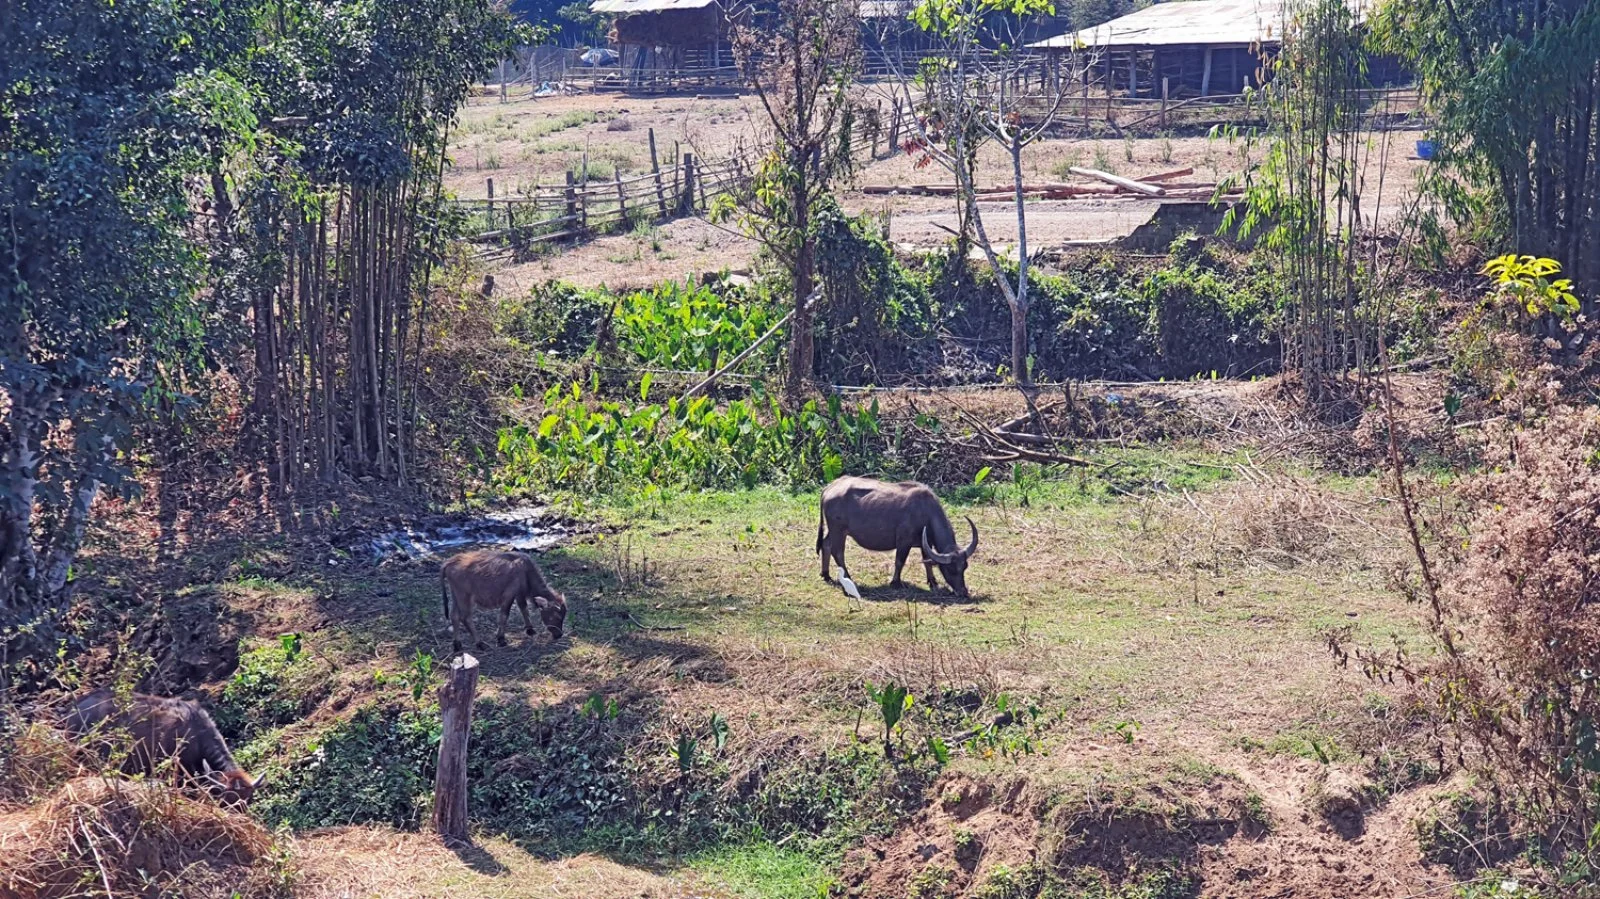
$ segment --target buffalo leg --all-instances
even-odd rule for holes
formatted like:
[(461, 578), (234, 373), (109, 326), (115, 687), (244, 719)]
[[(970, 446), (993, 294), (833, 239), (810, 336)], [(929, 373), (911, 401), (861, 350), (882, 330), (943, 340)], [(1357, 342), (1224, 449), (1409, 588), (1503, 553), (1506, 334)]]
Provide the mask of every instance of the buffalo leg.
[(525, 634), (531, 636), (535, 635), (536, 631), (531, 622), (531, 618), (529, 612), (527, 598), (524, 596), (518, 596), (516, 600), (521, 617), (525, 625)]
[(844, 578), (849, 579), (848, 570), (844, 560), (845, 536), (842, 530), (837, 533), (836, 539), (833, 539), (830, 549), (832, 556), (837, 563)]
[(461, 623), (461, 630), (465, 631), (472, 641), (474, 646), (480, 650), (488, 648), (487, 644), (477, 634), (470, 615), (462, 616)]
[(929, 585), (930, 592), (938, 592), (938, 585), (935, 579), (934, 574), (935, 563), (925, 558), (923, 561)]
[(830, 528), (830, 532), (825, 535), (821, 544), (820, 560), (821, 566), (821, 578), (826, 582), (832, 583), (832, 579), (830, 569), (830, 555), (832, 554), (833, 536)]
[(502, 647), (508, 644), (506, 633), (512, 604), (507, 602), (499, 609), (497, 636), (496, 634), (497, 644)]
[(910, 551), (910, 545), (905, 545), (900, 547), (896, 551), (894, 574), (890, 586), (896, 588), (903, 587), (902, 572)]

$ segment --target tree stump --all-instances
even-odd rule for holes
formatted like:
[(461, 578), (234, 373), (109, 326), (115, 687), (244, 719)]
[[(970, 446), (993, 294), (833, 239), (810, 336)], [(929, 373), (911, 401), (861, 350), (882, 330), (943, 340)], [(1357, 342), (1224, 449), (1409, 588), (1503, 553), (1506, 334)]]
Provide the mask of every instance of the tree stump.
[(453, 661), (446, 682), (439, 691), (442, 721), (442, 733), (434, 795), (434, 823), (436, 831), (447, 840), (465, 842), (468, 836), (467, 779), (467, 761), (471, 714), (479, 672), (479, 661), (471, 654), (462, 654)]

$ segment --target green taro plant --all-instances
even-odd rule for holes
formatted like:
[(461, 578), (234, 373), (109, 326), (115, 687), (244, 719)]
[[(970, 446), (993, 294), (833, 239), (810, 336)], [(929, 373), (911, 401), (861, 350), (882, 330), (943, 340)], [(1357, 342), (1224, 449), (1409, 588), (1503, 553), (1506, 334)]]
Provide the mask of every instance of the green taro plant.
[(914, 699), (906, 687), (892, 683), (886, 684), (881, 688), (869, 682), (865, 686), (869, 696), (878, 708), (883, 725), (883, 742), (885, 757), (893, 757), (893, 736), (904, 715), (914, 705)]

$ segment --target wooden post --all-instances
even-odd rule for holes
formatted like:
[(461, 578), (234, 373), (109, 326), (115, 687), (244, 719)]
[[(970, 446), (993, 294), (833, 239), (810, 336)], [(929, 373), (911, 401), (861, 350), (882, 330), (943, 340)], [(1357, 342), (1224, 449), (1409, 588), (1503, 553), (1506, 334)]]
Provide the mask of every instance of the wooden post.
[(618, 208), (619, 230), (626, 230), (628, 226), (626, 201), (626, 197), (621, 177), (620, 164), (614, 167), (615, 186), (618, 202)]
[(495, 229), (494, 214), (494, 200), (495, 194), (493, 178), (486, 178), (487, 198), (487, 208), (488, 230), (492, 231)]
[(565, 172), (566, 180), (565, 194), (566, 216), (568, 220), (568, 227), (575, 227), (579, 226), (578, 217), (578, 207), (574, 173), (569, 169)]
[(1130, 52), (1128, 69), (1129, 73), (1129, 97), (1138, 97), (1138, 75), (1137, 70), (1138, 54), (1137, 50)]
[(1161, 80), (1161, 100), (1160, 123), (1162, 130), (1167, 129), (1167, 112), (1169, 93), (1169, 79), (1164, 75)]
[(900, 144), (899, 139), (902, 107), (900, 98), (896, 96), (893, 101), (891, 109), (891, 117), (888, 135), (889, 146), (888, 151), (890, 155), (898, 151)]
[(693, 214), (696, 196), (695, 158), (693, 153), (687, 152), (682, 154), (681, 169), (683, 176), (683, 189), (678, 201), (678, 211), (680, 215), (688, 215)]
[(1209, 95), (1209, 91), (1212, 68), (1213, 56), (1213, 48), (1207, 47), (1204, 52), (1203, 71), (1200, 94), (1203, 96)]
[(479, 675), (479, 661), (470, 654), (463, 654), (452, 662), (446, 683), (439, 690), (442, 724), (441, 740), (434, 795), (434, 823), (436, 831), (448, 841), (466, 841), (469, 833), (467, 802), (468, 798), (467, 761), (472, 707)]
[(656, 140), (653, 128), (648, 130), (650, 156), (660, 216), (666, 219), (668, 212), (657, 151)]
[(507, 89), (507, 81), (506, 62), (502, 61), (500, 65), (500, 83), (499, 87), (500, 101), (502, 104), (508, 102)]

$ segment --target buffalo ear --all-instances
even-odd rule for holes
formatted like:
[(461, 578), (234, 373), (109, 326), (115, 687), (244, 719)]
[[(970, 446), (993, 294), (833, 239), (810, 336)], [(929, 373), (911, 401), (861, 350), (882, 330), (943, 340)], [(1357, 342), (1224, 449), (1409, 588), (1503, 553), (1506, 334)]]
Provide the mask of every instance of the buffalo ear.
[(267, 775), (264, 771), (263, 773), (254, 778), (251, 782), (252, 789), (259, 789), (267, 779)]
[(550, 606), (550, 601), (548, 598), (541, 595), (535, 594), (532, 598), (534, 605), (541, 610), (546, 609)]

